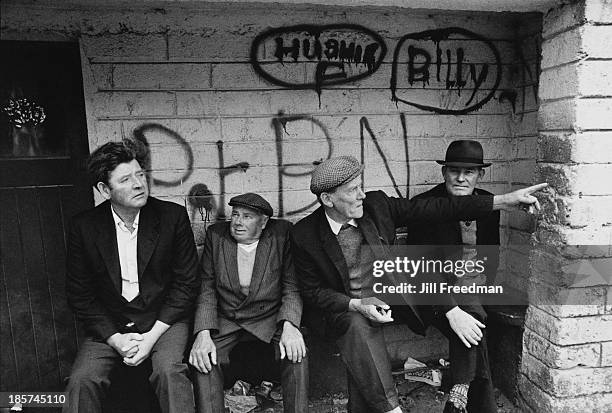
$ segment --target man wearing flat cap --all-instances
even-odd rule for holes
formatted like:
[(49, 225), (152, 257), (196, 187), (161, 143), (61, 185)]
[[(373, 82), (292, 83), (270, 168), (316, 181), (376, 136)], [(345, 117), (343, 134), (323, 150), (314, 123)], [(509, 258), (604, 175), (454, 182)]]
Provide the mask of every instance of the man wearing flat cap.
[(196, 337), (188, 360), (197, 370), (195, 383), (196, 403), (199, 412), (214, 413), (224, 413), (223, 374), (220, 365), (229, 363), (229, 353), (239, 342), (259, 340), (274, 346), (275, 353), (281, 364), (281, 377), (284, 411), (288, 413), (307, 412), (308, 374), (305, 343), (299, 329), (302, 315), (302, 304), (291, 255), (289, 234), (291, 225), (288, 221), (270, 218), (274, 210), (262, 196), (252, 193), (246, 193), (232, 198), (229, 203), (232, 208), (231, 221), (213, 224), (207, 229), (200, 269), (202, 280), (195, 317), (194, 333)]
[[(396, 228), (410, 225), (417, 221), (467, 220), (489, 215), (493, 210), (515, 208), (519, 203), (538, 204), (532, 193), (546, 186), (541, 184), (499, 196), (469, 196), (420, 200), (414, 201), (389, 197), (381, 191), (363, 192), (361, 175), (363, 167), (354, 157), (343, 156), (328, 159), (317, 166), (312, 175), (310, 189), (317, 197), (322, 206), (297, 223), (291, 233), (295, 266), (305, 302), (322, 311), (339, 348), (342, 359), (348, 370), (349, 397), (348, 412), (380, 413), (401, 411), (382, 332), (381, 324), (393, 321), (389, 305), (372, 297), (361, 297), (362, 288), (373, 274), (363, 268), (375, 260), (390, 257), (390, 246), (395, 242)], [(402, 319), (413, 331), (424, 334), (425, 325), (413, 303), (409, 301), (399, 309)]]
[[(453, 300), (448, 304), (443, 306), (420, 307), (423, 318), (432, 320), (448, 337), (451, 357), (451, 378), (452, 386), (446, 412), (460, 411), (465, 408), (468, 412), (488, 413), (497, 412), (488, 360), (485, 323), (486, 313), (476, 296), (462, 296), (459, 304)], [(408, 244), (438, 246), (435, 253), (439, 256), (445, 255), (440, 251), (451, 245), (462, 245), (460, 259), (469, 260), (475, 252), (475, 245), (499, 246), (500, 242), (499, 231), (500, 216), (499, 210), (475, 220), (447, 220), (435, 222), (422, 221), (411, 226), (408, 236)], [(447, 150), (445, 159), (436, 161), (440, 165), (444, 182), (412, 199), (417, 200), (467, 195), (492, 196), (492, 193), (476, 187), (485, 174), (485, 168), (492, 164), (483, 161), (483, 149), (479, 142), (471, 140), (452, 141)], [(487, 254), (486, 274), (465, 274), (460, 279), (447, 281), (454, 283), (493, 283), (499, 260), (499, 249)], [(445, 317), (449, 321), (452, 331), (440, 324), (440, 318)]]

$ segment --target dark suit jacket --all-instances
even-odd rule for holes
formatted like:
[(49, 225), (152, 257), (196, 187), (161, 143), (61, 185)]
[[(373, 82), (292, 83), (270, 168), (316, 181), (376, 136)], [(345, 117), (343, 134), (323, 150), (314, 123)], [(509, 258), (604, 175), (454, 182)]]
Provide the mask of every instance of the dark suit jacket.
[(279, 322), (287, 320), (299, 328), (302, 314), (302, 303), (294, 270), (290, 247), (289, 231), (292, 225), (287, 221), (270, 219), (262, 233), (257, 247), (249, 294), (245, 297), (240, 290), (237, 260), (237, 244), (230, 234), (230, 223), (226, 222), (214, 224), (208, 228), (200, 264), (200, 271), (202, 275), (201, 291), (198, 299), (195, 319), (194, 334), (206, 329), (213, 330), (213, 335), (223, 335), (242, 329), (246, 330), (261, 340), (270, 342)]
[[(413, 245), (436, 245), (441, 246), (458, 245), (462, 243), (460, 225), (458, 220), (447, 219), (442, 221), (422, 221), (410, 227), (407, 238), (407, 243)], [(477, 245), (488, 245), (492, 246), (500, 244), (499, 232), (500, 212), (494, 210), (491, 214), (482, 216), (476, 220), (477, 230)], [(487, 256), (487, 284), (493, 284), (499, 262), (499, 249), (494, 249)], [(415, 196), (412, 200), (420, 200), (436, 198), (451, 198), (447, 191), (444, 182), (420, 195)], [(464, 299), (465, 305), (459, 305), (465, 310), (479, 313), (484, 318), (484, 312), (477, 301), (472, 302)], [(489, 196), (494, 194), (478, 188), (473, 193), (477, 196)], [(451, 309), (446, 307), (441, 309), (445, 312)], [(443, 253), (437, 252), (438, 256)]]
[[(455, 220), (445, 220), (436, 222), (426, 221), (420, 222), (411, 226), (407, 239), (408, 243), (414, 245), (457, 245), (462, 243), (459, 221)], [(499, 231), (500, 215), (500, 211), (494, 211), (491, 213), (481, 217), (476, 220), (477, 228), (477, 245), (500, 245), (500, 239)], [(414, 200), (427, 199), (441, 197), (449, 198), (451, 196), (447, 192), (444, 184), (440, 184), (426, 192), (411, 198)], [(492, 272), (486, 276), (493, 277), (498, 266), (499, 256), (489, 257), (487, 268), (491, 268)], [(476, 188), (473, 195), (494, 195), (488, 191)]]
[(106, 201), (95, 208), (75, 216), (72, 221), (68, 235), (67, 276), (66, 286), (68, 302), (77, 316), (83, 323), (87, 334), (98, 340), (104, 340), (120, 330), (128, 321), (133, 321), (138, 331), (147, 332), (157, 319), (170, 325), (189, 316), (193, 309), (193, 304), (197, 294), (197, 255), (191, 226), (184, 208), (176, 204), (149, 197), (146, 205), (141, 209), (137, 239), (137, 254), (139, 285), (139, 295), (129, 303), (121, 294), (122, 286), (115, 225), (112, 215), (110, 202)]
[[(323, 207), (321, 207), (295, 225), (292, 232), (293, 253), (296, 270), (305, 302), (327, 313), (341, 313), (347, 311), (350, 299), (349, 292), (349, 277), (346, 263), (340, 247), (327, 221)], [(431, 199), (416, 201), (389, 197), (381, 191), (367, 192), (364, 202), (364, 216), (356, 221), (365, 239), (372, 247), (377, 259), (387, 259), (390, 255), (388, 247), (394, 243), (396, 235), (395, 228), (410, 225), (421, 220), (440, 220), (451, 217), (457, 220), (474, 218), (488, 214), (492, 210), (493, 196), (474, 196)], [(409, 324), (414, 331), (424, 333), (424, 326), (411, 303), (407, 303), (413, 310), (415, 317)]]

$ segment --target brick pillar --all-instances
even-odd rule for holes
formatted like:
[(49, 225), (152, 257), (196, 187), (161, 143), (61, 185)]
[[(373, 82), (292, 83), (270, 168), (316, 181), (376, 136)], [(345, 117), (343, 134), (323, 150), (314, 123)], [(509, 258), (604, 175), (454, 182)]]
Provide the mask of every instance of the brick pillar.
[(608, 0), (582, 0), (550, 10), (544, 17), (540, 86), (539, 132), (536, 180), (549, 182), (553, 188), (544, 201), (544, 215), (536, 234), (535, 245), (530, 258), (531, 272), (530, 305), (526, 318), (519, 389), (520, 401), (526, 411), (545, 412), (597, 412), (612, 411), (612, 292), (610, 284), (612, 273), (612, 123), (612, 2)]

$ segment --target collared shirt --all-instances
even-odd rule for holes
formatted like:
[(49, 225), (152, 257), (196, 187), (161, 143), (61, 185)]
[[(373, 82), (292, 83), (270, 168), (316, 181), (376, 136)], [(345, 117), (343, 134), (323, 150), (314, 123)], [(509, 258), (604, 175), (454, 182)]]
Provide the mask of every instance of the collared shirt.
[(242, 244), (238, 243), (237, 254), (238, 271), (240, 287), (241, 292), (248, 297), (256, 253), (256, 249), (259, 241), (255, 242), (250, 244)]
[[(338, 235), (341, 229), (343, 224), (341, 224), (332, 219), (325, 211), (325, 215), (327, 219), (330, 226), (331, 230), (334, 235)], [(358, 225), (354, 218), (352, 219), (347, 222), (348, 225), (354, 226), (352, 227), (358, 228)]]
[(138, 269), (137, 260), (137, 239), (139, 219), (139, 211), (132, 225), (135, 230), (131, 233), (125, 224), (111, 206), (112, 213), (116, 228), (116, 233), (119, 259), (120, 263), (122, 283), (122, 296), (128, 301), (132, 301), (139, 293)]

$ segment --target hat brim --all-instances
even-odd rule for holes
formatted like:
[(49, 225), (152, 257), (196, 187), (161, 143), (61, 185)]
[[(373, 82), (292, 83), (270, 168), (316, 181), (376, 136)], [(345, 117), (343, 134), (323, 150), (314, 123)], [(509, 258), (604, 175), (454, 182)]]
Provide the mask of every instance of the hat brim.
[(436, 160), (437, 163), (444, 166), (459, 167), (488, 167), (492, 165), (492, 163), (480, 163), (458, 162), (448, 162), (441, 160)]

